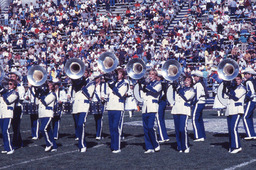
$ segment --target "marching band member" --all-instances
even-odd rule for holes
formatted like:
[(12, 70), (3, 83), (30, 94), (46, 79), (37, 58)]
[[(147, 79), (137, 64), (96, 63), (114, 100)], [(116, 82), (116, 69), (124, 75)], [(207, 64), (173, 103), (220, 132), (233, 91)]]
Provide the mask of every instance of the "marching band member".
[(246, 68), (246, 69), (242, 71), (246, 80), (245, 82), (245, 86), (247, 91), (245, 99), (245, 104), (246, 102), (245, 108), (245, 112), (243, 117), (243, 121), (247, 137), (243, 138), (246, 140), (256, 139), (256, 135), (254, 130), (253, 117), (253, 113), (255, 108), (256, 102), (255, 88), (254, 84), (254, 80), (252, 76), (256, 74), (256, 72), (251, 68)]
[(24, 99), (25, 91), (24, 85), (23, 87), (20, 82), (22, 78), (21, 73), (18, 71), (12, 71), (10, 74), (10, 79), (12, 79), (18, 82), (16, 90), (17, 91), (19, 95), (19, 99), (18, 102), (14, 108), (14, 113), (12, 121), (13, 135), (13, 145), (14, 149), (17, 149), (23, 146), (23, 144), (20, 131), (20, 127), (22, 115), (22, 103)]
[(207, 91), (207, 90), (203, 81), (203, 73), (200, 71), (197, 70), (192, 73), (193, 78), (195, 82), (194, 87), (195, 92), (194, 105), (192, 111), (192, 122), (194, 133), (194, 141), (204, 141), (206, 137), (205, 132), (203, 117), (202, 113), (205, 106)]
[(137, 110), (137, 103), (134, 96), (133, 91), (134, 86), (133, 85), (131, 81), (129, 80), (126, 82), (130, 85), (129, 86), (126, 96), (125, 103), (125, 111), (128, 111), (130, 119), (133, 115), (135, 110)]
[(46, 143), (45, 151), (48, 152), (48, 151), (55, 152), (57, 151), (57, 145), (53, 137), (53, 133), (50, 124), (53, 117), (54, 112), (54, 108), (56, 101), (56, 95), (54, 92), (54, 83), (52, 82), (48, 82), (46, 85), (47, 87), (43, 89), (42, 87), (35, 87), (35, 95), (38, 99), (39, 101), (38, 116), (40, 120), (41, 124), (40, 128), (39, 129), (41, 133), (44, 136)]
[(160, 151), (160, 146), (156, 137), (156, 132), (154, 126), (155, 121), (156, 119), (156, 115), (158, 111), (158, 107), (159, 107), (158, 101), (162, 88), (161, 84), (157, 79), (157, 71), (153, 69), (149, 72), (149, 83), (141, 82), (139, 81), (142, 87), (142, 91), (141, 96), (143, 100), (142, 115), (143, 125), (144, 131), (145, 145), (146, 151), (143, 153), (152, 153)]
[(14, 150), (12, 144), (10, 140), (10, 136), (9, 132), (11, 121), (13, 118), (13, 111), (16, 103), (18, 102), (18, 98), (19, 98), (18, 94), (15, 90), (17, 87), (17, 83), (16, 81), (11, 79), (8, 84), (8, 90), (5, 90), (1, 85), (0, 90), (0, 95), (1, 93), (0, 102), (0, 110), (1, 108), (0, 115), (0, 124), (2, 131), (2, 136), (4, 144), (4, 150), (0, 153), (13, 154), (14, 152)]
[(71, 96), (73, 100), (73, 106), (72, 113), (75, 124), (76, 137), (78, 137), (78, 146), (80, 150), (80, 152), (86, 152), (87, 147), (86, 149), (85, 132), (85, 124), (86, 120), (89, 110), (91, 98), (94, 91), (95, 86), (94, 82), (90, 82), (88, 78), (90, 73), (89, 70), (86, 70), (83, 77), (79, 79), (72, 79), (72, 85)]
[(37, 97), (35, 95), (35, 87), (31, 86), (33, 87), (29, 87), (29, 88), (25, 94), (25, 97), (23, 97), (27, 100), (29, 100), (30, 119), (31, 123), (31, 130), (32, 140), (37, 140), (39, 136), (39, 127), (38, 110), (38, 106), (39, 102)]
[(120, 146), (121, 140), (120, 142), (122, 132), (123, 124), (124, 109), (125, 95), (128, 89), (128, 86), (124, 79), (125, 73), (125, 71), (121, 68), (119, 68), (115, 71), (117, 71), (117, 81), (112, 81), (108, 82), (109, 90), (109, 96), (108, 101), (106, 105), (106, 110), (108, 110), (109, 125), (111, 140), (111, 147), (112, 153), (120, 153), (121, 151)]
[(172, 116), (173, 114), (175, 129), (177, 144), (177, 148), (179, 152), (189, 153), (190, 149), (189, 148), (189, 144), (187, 132), (188, 118), (191, 114), (191, 103), (195, 95), (195, 93), (193, 87), (193, 81), (192, 77), (186, 77), (184, 83), (185, 86), (181, 88), (181, 87), (174, 85), (173, 87), (175, 91), (175, 102), (171, 112)]
[(223, 88), (225, 95), (226, 93), (229, 98), (228, 101), (228, 103), (225, 115), (227, 116), (228, 129), (229, 133), (229, 152), (232, 153), (237, 153), (241, 151), (242, 150), (241, 145), (239, 138), (238, 130), (238, 126), (240, 119), (241, 115), (244, 114), (244, 102), (246, 91), (246, 90), (243, 84), (242, 83), (242, 77), (240, 73), (235, 79), (236, 83), (236, 86), (226, 86), (224, 90)]
[(95, 84), (95, 89), (93, 93), (92, 98), (90, 109), (91, 113), (94, 115), (94, 119), (96, 124), (96, 140), (101, 140), (102, 136), (103, 119), (104, 107), (104, 106), (106, 95), (107, 86), (106, 83), (101, 81), (101, 76), (100, 72), (97, 71), (92, 74)]
[(158, 113), (156, 115), (159, 133), (159, 141), (160, 143), (169, 141), (169, 137), (167, 133), (165, 122), (165, 111), (167, 103), (167, 94), (168, 84), (163, 78), (160, 73), (159, 75), (158, 73), (157, 80), (161, 82), (162, 88), (161, 93), (159, 97), (159, 106)]
[(53, 79), (53, 80), (55, 87), (55, 92), (57, 99), (56, 105), (54, 111), (54, 116), (52, 120), (53, 132), (54, 139), (57, 140), (59, 137), (59, 131), (61, 118), (62, 112), (62, 107), (63, 103), (67, 101), (67, 95), (64, 89), (60, 89), (60, 83), (58, 79)]

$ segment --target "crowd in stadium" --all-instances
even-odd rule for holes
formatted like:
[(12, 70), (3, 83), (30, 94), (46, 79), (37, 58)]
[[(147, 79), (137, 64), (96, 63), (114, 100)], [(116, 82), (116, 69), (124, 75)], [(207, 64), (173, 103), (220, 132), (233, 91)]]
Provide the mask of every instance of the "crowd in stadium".
[[(114, 14), (111, 7), (116, 5), (114, 0), (97, 0), (93, 1), (71, 0), (59, 0), (55, 3), (51, 0), (39, 0), (34, 5), (33, 3), (22, 5), (21, 0), (13, 0), (8, 11), (4, 15), (4, 21), (0, 28), (1, 49), (0, 54), (0, 63), (6, 72), (10, 71), (13, 68), (18, 69), (24, 77), (24, 82), (27, 74), (27, 70), (34, 64), (38, 64), (47, 67), (50, 79), (55, 78), (61, 79), (64, 75), (63, 70), (64, 65), (68, 58), (76, 57), (81, 59), (93, 70), (97, 69), (96, 59), (104, 52), (109, 51), (114, 52), (119, 59), (121, 65), (125, 65), (129, 59), (138, 57), (143, 59), (150, 66), (159, 68), (167, 59), (174, 58), (178, 60), (183, 66), (183, 71), (189, 74), (192, 70), (199, 69), (205, 71), (205, 77), (211, 75), (211, 71), (215, 71), (218, 63), (224, 58), (231, 58), (237, 61), (242, 71), (246, 66), (256, 68), (254, 62), (256, 58), (255, 49), (256, 36), (255, 34), (256, 4), (249, 0), (204, 0), (206, 1), (194, 0), (184, 1), (180, 0), (150, 1), (136, 1), (126, 9), (123, 14)], [(167, 36), (163, 34), (185, 3), (188, 3), (189, 8), (187, 14), (184, 18), (180, 19)], [(107, 11), (106, 14), (100, 14), (97, 8), (102, 4)], [(130, 3), (132, 2), (124, 0), (119, 3)]]

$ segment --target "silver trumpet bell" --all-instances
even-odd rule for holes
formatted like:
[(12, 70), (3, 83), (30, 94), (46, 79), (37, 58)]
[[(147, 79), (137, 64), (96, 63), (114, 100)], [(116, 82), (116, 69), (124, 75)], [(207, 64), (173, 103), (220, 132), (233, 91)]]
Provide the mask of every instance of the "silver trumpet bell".
[(98, 59), (98, 66), (104, 73), (108, 73), (114, 71), (117, 67), (119, 63), (119, 61), (117, 57), (116, 57), (114, 53), (110, 52), (106, 52), (102, 54), (101, 54), (99, 58)]
[(28, 73), (27, 78), (29, 83), (33, 86), (40, 86), (44, 84), (46, 82), (47, 78), (47, 74), (46, 70), (42, 67), (38, 65), (34, 65), (36, 66), (32, 66), (28, 71)]
[(226, 81), (230, 81), (234, 79), (239, 73), (239, 66), (235, 60), (231, 59), (225, 59), (223, 60), (219, 63), (217, 71), (220, 78)]
[(74, 58), (72, 58), (68, 60), (65, 65), (64, 70), (68, 77), (72, 79), (78, 79), (82, 77), (84, 75), (85, 71), (85, 65), (80, 59)]
[(171, 59), (167, 61), (163, 64), (161, 71), (162, 69), (162, 75), (165, 79), (169, 81), (173, 81), (179, 78), (182, 72), (182, 69), (180, 63), (178, 61)]
[(4, 80), (5, 74), (4, 70), (2, 66), (0, 66), (0, 82), (2, 82), (3, 78)]
[(133, 58), (135, 59), (132, 59), (128, 62), (126, 67), (127, 73), (132, 79), (141, 79), (144, 75), (146, 72), (146, 66), (143, 60), (138, 58)]

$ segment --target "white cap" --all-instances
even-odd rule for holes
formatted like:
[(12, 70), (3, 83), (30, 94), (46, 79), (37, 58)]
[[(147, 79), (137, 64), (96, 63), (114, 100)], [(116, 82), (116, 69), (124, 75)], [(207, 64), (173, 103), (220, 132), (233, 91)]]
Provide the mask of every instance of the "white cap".
[(21, 79), (22, 81), (22, 76), (20, 72), (13, 68), (12, 67), (10, 74), (14, 74), (18, 76), (20, 81)]
[(196, 71), (192, 71), (191, 74), (193, 76), (203, 77), (203, 73), (201, 71), (197, 70)]
[(243, 75), (245, 73), (249, 73), (255, 75), (256, 75), (256, 72), (254, 71), (255, 70), (249, 67), (248, 67), (244, 70), (242, 70)]

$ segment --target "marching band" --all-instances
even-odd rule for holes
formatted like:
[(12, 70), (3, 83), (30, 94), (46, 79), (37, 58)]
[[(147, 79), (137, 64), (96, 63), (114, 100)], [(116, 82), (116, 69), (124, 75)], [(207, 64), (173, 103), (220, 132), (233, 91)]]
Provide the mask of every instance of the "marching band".
[[(90, 69), (86, 68), (82, 61), (78, 59), (71, 59), (67, 61), (64, 70), (71, 81), (71, 85), (67, 92), (60, 88), (61, 83), (57, 80), (47, 80), (47, 74), (45, 69), (40, 66), (35, 66), (31, 67), (28, 73), (28, 78), (29, 86), (26, 91), (22, 85), (20, 72), (11, 70), (7, 85), (4, 81), (4, 72), (0, 66), (0, 124), (2, 131), (2, 135), (4, 146), (2, 153), (9, 154), (13, 154), (14, 150), (23, 146), (20, 130), (20, 123), (22, 116), (22, 104), (26, 102), (30, 113), (32, 139), (36, 141), (39, 137), (39, 131), (43, 136), (46, 143), (45, 151), (57, 152), (57, 146), (56, 141), (59, 137), (60, 122), (65, 102), (70, 101), (72, 107), (71, 112), (74, 120), (75, 128), (75, 138), (78, 142), (78, 147), (80, 152), (86, 152), (87, 148), (87, 144), (85, 138), (85, 130), (86, 120), (89, 113), (94, 115), (96, 130), (95, 136), (96, 140), (102, 140), (103, 118), (104, 112), (108, 111), (108, 118), (111, 141), (110, 148), (113, 153), (121, 153), (121, 141), (124, 117), (124, 111), (134, 111), (139, 101), (142, 105), (142, 120), (143, 124), (146, 153), (152, 153), (160, 151), (160, 143), (169, 141), (169, 137), (166, 130), (165, 121), (165, 111), (166, 105), (170, 104), (172, 108), (171, 113), (173, 115), (177, 146), (177, 151), (186, 153), (190, 152), (187, 129), (189, 116), (191, 116), (194, 135), (194, 141), (206, 141), (205, 129), (203, 119), (203, 111), (208, 95), (207, 87), (203, 80), (203, 73), (198, 70), (193, 71), (190, 75), (182, 76), (181, 65), (176, 61), (170, 60), (163, 64), (161, 72), (153, 68), (148, 69), (143, 61), (139, 59), (131, 59), (125, 68), (118, 66), (118, 59), (113, 53), (107, 52), (101, 55), (98, 60), (99, 70), (95, 70), (92, 74)], [(227, 116), (229, 139), (229, 153), (237, 153), (242, 151), (238, 131), (238, 125), (240, 118), (243, 120), (246, 135), (245, 139), (256, 139), (253, 122), (253, 113), (256, 102), (256, 81), (253, 77), (256, 73), (253, 69), (247, 68), (241, 72), (246, 80), (243, 85), (243, 79), (237, 68), (237, 64), (229, 59), (222, 61), (219, 65), (218, 71), (219, 75), (223, 80), (223, 84), (218, 87), (218, 100), (226, 109), (225, 116)], [(9, 130), (12, 123), (13, 129), (13, 138), (11, 142)], [(126, 70), (130, 79), (126, 81)], [(156, 127), (158, 127), (159, 136), (157, 138)], [(134, 89), (134, 81), (139, 87)], [(136, 96), (142, 99), (135, 100)], [(130, 117), (132, 117), (133, 112), (130, 112)], [(39, 129), (39, 119), (41, 125)]]

